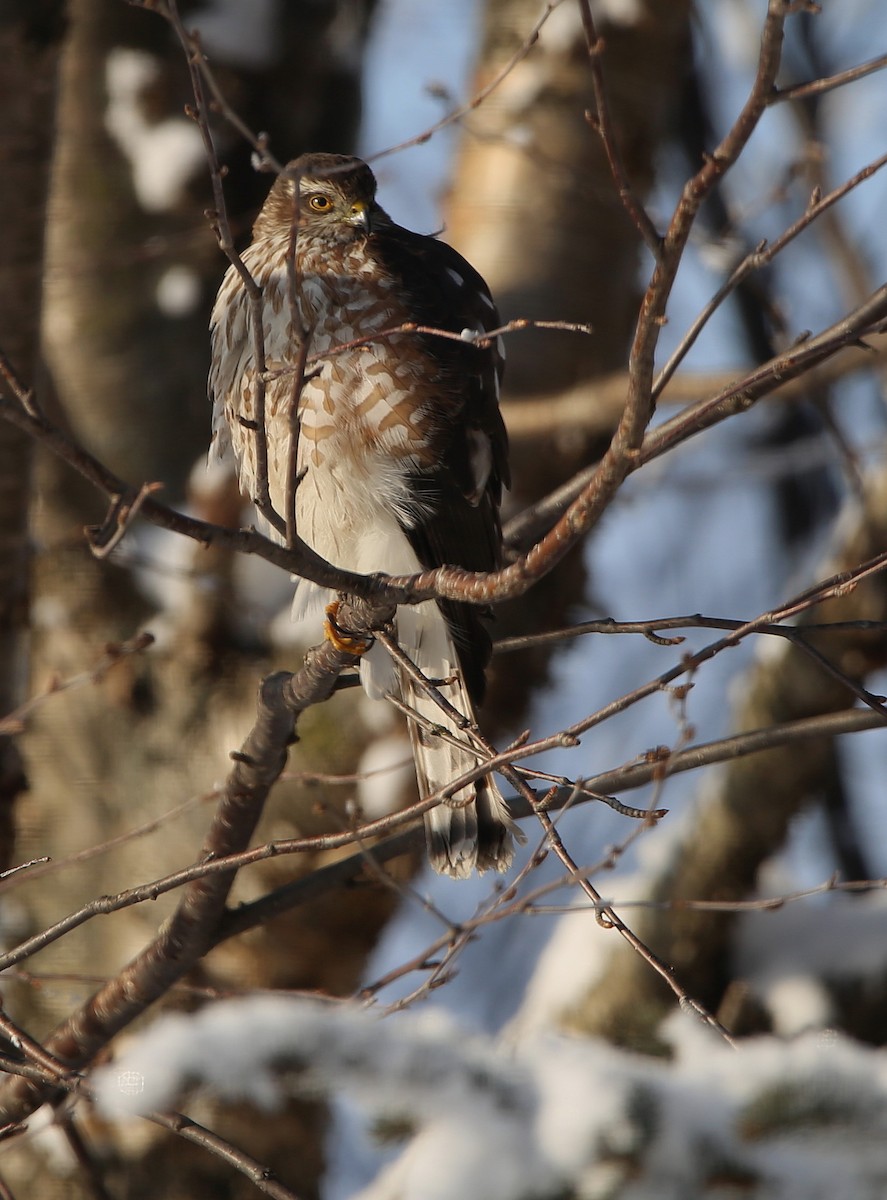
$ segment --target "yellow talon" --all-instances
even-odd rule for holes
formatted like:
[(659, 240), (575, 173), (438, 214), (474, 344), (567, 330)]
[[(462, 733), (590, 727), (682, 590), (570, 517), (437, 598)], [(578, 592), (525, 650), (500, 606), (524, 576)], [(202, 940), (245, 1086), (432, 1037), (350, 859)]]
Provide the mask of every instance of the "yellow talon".
[(327, 605), (325, 610), (326, 616), (324, 623), (324, 636), (338, 651), (356, 656), (360, 656), (366, 653), (372, 645), (374, 640), (371, 636), (367, 637), (353, 634), (343, 628), (338, 624), (337, 617), (340, 606), (340, 601), (336, 600)]

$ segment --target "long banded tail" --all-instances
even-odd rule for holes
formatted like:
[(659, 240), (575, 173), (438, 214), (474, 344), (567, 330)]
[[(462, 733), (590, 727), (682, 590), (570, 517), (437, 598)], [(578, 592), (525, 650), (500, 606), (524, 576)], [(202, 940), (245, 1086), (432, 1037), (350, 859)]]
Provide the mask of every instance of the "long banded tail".
[[(457, 878), (466, 878), (474, 871), (507, 870), (513, 859), (515, 838), (525, 840), (509, 814), (507, 806), (493, 778), (489, 775), (471, 783), (427, 813), (425, 819), (429, 858), (434, 870)], [(469, 731), (463, 730), (409, 677), (400, 680), (403, 700), (422, 717), (458, 740), (459, 745), (438, 733), (430, 732), (415, 721), (408, 721), (420, 794), (425, 798), (477, 765), (480, 755), (472, 749)], [(441, 676), (456, 676), (454, 682), (440, 689), (454, 708), (473, 721), (473, 708), (453, 653), (453, 663), (446, 664)]]

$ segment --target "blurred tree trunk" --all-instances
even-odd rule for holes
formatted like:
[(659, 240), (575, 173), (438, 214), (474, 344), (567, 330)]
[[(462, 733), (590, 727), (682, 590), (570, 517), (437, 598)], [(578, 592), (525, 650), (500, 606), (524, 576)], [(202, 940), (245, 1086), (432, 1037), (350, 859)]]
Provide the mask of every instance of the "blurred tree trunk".
[[(180, 52), (157, 17), (103, 0), (71, 0), (72, 31), (64, 64), (64, 122), (56, 152), (45, 334), (60, 411), (89, 446), (134, 483), (161, 478), (173, 500), (182, 491), (188, 467), (206, 445), (206, 311), (225, 266), (200, 215), (210, 200), (199, 167), (166, 207), (146, 212), (126, 157), (108, 132), (108, 90), (130, 83), (128, 119), (143, 135), (177, 116), (189, 96)], [(561, 6), (546, 40), (474, 117), (483, 136), (465, 147), (452, 198), (449, 235), (488, 278), (507, 316), (562, 317), (595, 323), (595, 337), (533, 333), (509, 340), (511, 396), (537, 399), (621, 365), (630, 335), (638, 249), (636, 234), (619, 206), (595, 137), (581, 117), (591, 102), (586, 56), (572, 5)], [(273, 665), (265, 647), (243, 638), (232, 611), (231, 565), (199, 551), (164, 565), (179, 578), (179, 598), (163, 615), (161, 644), (149, 657), (120, 664), (99, 686), (51, 698), (33, 722), (26, 741), (37, 799), (30, 828), (32, 850), (62, 858), (160, 815), (224, 774), (226, 754), (250, 722), (256, 678)], [(347, 150), (357, 121), (359, 52), (372, 4), (282, 5), (271, 63), (248, 69), (215, 62), (227, 98), (254, 128), (270, 131), (273, 149), (286, 159), (310, 145)], [(45, 669), (78, 670), (91, 665), (105, 640), (131, 635), (149, 610), (126, 561), (96, 562), (85, 551), (80, 526), (102, 514), (69, 473), (48, 463), (41, 475), (40, 610), (53, 616), (41, 626), (40, 656)], [(348, 993), (397, 898), (393, 890), (367, 886), (311, 904), (210, 955), (198, 983), (212, 987), (275, 986)], [(682, 67), (689, 5), (651, 2), (637, 26), (601, 30), (608, 38), (607, 68), (627, 169), (641, 192), (649, 185), (658, 135), (651, 111), (668, 123), (668, 96)], [(149, 839), (133, 839), (114, 852), (21, 888), (36, 929), (95, 895), (167, 872), (193, 855), (206, 817), (198, 805)], [(153, 1131), (129, 1145), (98, 1129), (121, 1196), (183, 1198), (210, 1191), (218, 1200), (253, 1195), (252, 1185), (212, 1159)], [(263, 1121), (197, 1108), (194, 1115), (263, 1160), (305, 1197), (316, 1195), (322, 1164), (322, 1109)], [(169, 900), (82, 927), (39, 957), (39, 969), (69, 974), (113, 971), (151, 935)], [(342, 826), (350, 819), (344, 800), (292, 784), (278, 789), (258, 835), (262, 840)], [(299, 768), (344, 769), (355, 746), (341, 732), (359, 725), (357, 697), (336, 697), (333, 721), (320, 709), (300, 726)], [(596, 446), (559, 440), (555, 431), (544, 448), (541, 434), (515, 453), (521, 500), (530, 498), (594, 455)], [(528, 0), (492, 0), (480, 69), (482, 82), (498, 70), (538, 14)], [(220, 126), (236, 233), (245, 236), (262, 184), (250, 169), (248, 151)], [(537, 617), (521, 615), (523, 627), (555, 623), (582, 594), (578, 557), (533, 604)], [(65, 995), (52, 986), (26, 996), (27, 1027), (39, 1035), (92, 988), (73, 981)], [(244, 871), (237, 895), (250, 897), (321, 862), (282, 860)], [(25, 1150), (20, 1176), (49, 1200), (80, 1194)], [(172, 268), (193, 284), (194, 306), (172, 310), (160, 302)], [(205, 514), (231, 513), (231, 499), (201, 491), (196, 500)], [(493, 701), (505, 718), (519, 706)], [(518, 144), (511, 134), (525, 127), (532, 135)], [(550, 458), (553, 470), (530, 470)]]
[[(489, 282), (505, 320), (521, 317), (591, 323), (592, 336), (536, 329), (509, 336), (505, 403), (519, 405), (522, 398), (553, 397), (584, 381), (623, 367), (637, 312), (640, 240), (616, 193), (600, 140), (583, 116), (595, 106), (579, 6), (567, 3), (554, 11), (542, 29), (537, 46), (466, 120), (472, 133), (463, 139), (456, 180), (447, 213), (447, 234)], [(648, 0), (632, 24), (599, 26), (605, 42), (604, 71), (616, 134), (628, 176), (642, 199), (652, 185), (655, 156), (673, 126), (689, 52), (689, 2)], [(536, 436), (523, 438), (513, 446), (521, 497), (562, 482), (565, 469), (587, 463), (591, 449), (574, 427), (568, 444), (558, 444), (558, 429), (540, 428)], [(486, 10), (484, 50), (475, 87), (488, 86), (523, 42), (540, 12), (536, 0), (489, 0)], [(557, 456), (540, 450), (540, 442), (558, 451)]]
[[(0, 347), (19, 376), (28, 386), (36, 377), (38, 358), (44, 224), (54, 123), (58, 55), (63, 32), (64, 3), (34, 3), (28, 12), (15, 3), (0, 3), (0, 113), (0, 211), (4, 215), (0, 250)], [(27, 698), (30, 571), (29, 512), (33, 450), (26, 438), (9, 424), (0, 421), (0, 677), (0, 715), (5, 715)], [(19, 749), (11, 737), (0, 737), (0, 869), (9, 866), (13, 849), (15, 801), (26, 785)], [(11, 400), (11, 390), (2, 382), (0, 389)]]
[[(619, 200), (600, 140), (583, 116), (595, 103), (579, 6), (569, 2), (552, 11), (534, 48), (465, 121), (471, 132), (463, 140), (453, 191), (447, 207), (447, 237), (487, 279), (505, 321), (518, 317), (591, 323), (593, 335), (534, 329), (510, 335), (506, 339), (505, 415), (528, 400), (544, 414), (537, 427), (512, 440), (514, 508), (536, 500), (602, 453), (608, 434), (587, 435), (573, 424), (559, 430), (539, 403), (624, 367), (637, 311), (641, 241)], [(616, 134), (627, 174), (641, 199), (652, 185), (656, 154), (674, 125), (689, 59), (691, 5), (688, 0), (646, 0), (631, 23), (615, 25), (600, 18), (598, 31), (605, 39), (604, 70)], [(580, 549), (525, 598), (497, 609), (499, 635), (554, 628), (588, 598)], [(494, 81), (526, 39), (539, 15), (538, 0), (488, 0), (476, 91)], [(502, 724), (521, 721), (529, 692), (546, 680), (550, 651), (539, 649), (499, 660), (488, 709)]]
[[(147, 139), (159, 130), (180, 139), (197, 132), (181, 113), (190, 96), (185, 58), (163, 20), (115, 0), (72, 0), (61, 74), (60, 127), (54, 153), (43, 331), (50, 373), (47, 407), (128, 482), (163, 481), (170, 502), (182, 498), (191, 464), (207, 452), (210, 416), (205, 397), (209, 307), (226, 265), (202, 213), (212, 202), (204, 164), (154, 202), (113, 128)], [(244, 633), (230, 558), (179, 543), (177, 558), (167, 552), (158, 577), (168, 590), (157, 646), (149, 655), (125, 660), (95, 685), (50, 697), (29, 720), (23, 743), (34, 794), (22, 840), (31, 854), (52, 854), (50, 870), (17, 888), (21, 933), (34, 932), (93, 897), (162, 874), (193, 859), (201, 843), (213, 781), (225, 776), (228, 753), (253, 721), (257, 680), (276, 666), (297, 666), (298, 656), (276, 662), (262, 638)], [(278, 6), (266, 62), (225, 61), (221, 49), (212, 62), (229, 101), (254, 128), (268, 132), (275, 152), (284, 160), (311, 146), (349, 150), (360, 115), (360, 55), (375, 0)], [(82, 526), (102, 519), (105, 505), (66, 467), (40, 456), (38, 510), (36, 682), (94, 667), (106, 643), (133, 636), (153, 609), (127, 556), (97, 561), (86, 548)], [(328, 897), (214, 952), (195, 983), (212, 987), (298, 987), (345, 994), (357, 987), (366, 957), (396, 903), (396, 892), (379, 886)], [(33, 968), (63, 975), (71, 982), (11, 986), (16, 1018), (39, 1037), (94, 990), (95, 976), (113, 973), (150, 937), (171, 906), (163, 900), (87, 925), (40, 955)], [(110, 1165), (116, 1195), (190, 1199), (210, 1192), (217, 1200), (254, 1195), (254, 1186), (222, 1162), (158, 1129), (128, 1142), (99, 1126), (86, 1132)], [(323, 1164), (324, 1107), (298, 1106), (262, 1123), (229, 1109), (202, 1112), (209, 1125), (262, 1159), (305, 1198), (316, 1195)], [(345, 789), (326, 794), (294, 782), (278, 787), (258, 837), (293, 836), (347, 824)], [(353, 745), (341, 728), (361, 729), (355, 696), (337, 700), (335, 715), (319, 708), (301, 727), (298, 768), (338, 772), (353, 768)], [(3, 1171), (14, 1191), (68, 1200), (94, 1195), (84, 1177), (65, 1175), (38, 1144), (12, 1147)], [(247, 148), (218, 120), (233, 229), (243, 241), (268, 180), (255, 174)], [(235, 899), (252, 896), (320, 865), (307, 856), (269, 864), (245, 876)], [(194, 807), (146, 837), (132, 838), (75, 866), (62, 860), (157, 818), (192, 796)], [(200, 485), (191, 497), (201, 516), (236, 524), (242, 519), (234, 490)], [(154, 172), (163, 172), (180, 142), (157, 142)], [(43, 165), (49, 162), (50, 121), (43, 121)], [(186, 990), (170, 998), (174, 1004), (199, 1002)], [(33, 203), (29, 214), (42, 234), (41, 210)], [(39, 252), (30, 260), (38, 283)]]
[[(720, 768), (716, 783), (706, 788), (705, 801), (647, 895), (665, 907), (634, 911), (629, 924), (668, 965), (691, 996), (717, 1012), (733, 978), (730, 954), (735, 915), (708, 911), (675, 911), (666, 904), (686, 900), (741, 901), (753, 891), (759, 866), (783, 846), (791, 822), (807, 805), (824, 799), (824, 790), (834, 786), (835, 747), (829, 739), (780, 747), (733, 761)], [(733, 730), (741, 732), (841, 710), (855, 703), (851, 691), (800, 649), (782, 640), (759, 657), (747, 673), (734, 706)], [(674, 994), (638, 955), (621, 945), (615, 946), (604, 973), (564, 1016), (569, 1027), (639, 1049), (657, 1049), (657, 1026), (675, 1002)], [(843, 544), (817, 574), (826, 579), (884, 552), (887, 542), (887, 473), (878, 470), (867, 479), (863, 502), (853, 520), (845, 519)], [(808, 634), (809, 641), (853, 681), (861, 683), (885, 664), (884, 636), (878, 631), (850, 630), (832, 634)], [(805, 613), (798, 621), (799, 630), (814, 622), (887, 621), (887, 582), (882, 573)], [(740, 1034), (760, 1016), (752, 1011), (734, 1013), (729, 1025)], [(859, 1019), (871, 1026), (871, 1000)], [(848, 1032), (860, 1037), (859, 1029), (848, 1026)]]

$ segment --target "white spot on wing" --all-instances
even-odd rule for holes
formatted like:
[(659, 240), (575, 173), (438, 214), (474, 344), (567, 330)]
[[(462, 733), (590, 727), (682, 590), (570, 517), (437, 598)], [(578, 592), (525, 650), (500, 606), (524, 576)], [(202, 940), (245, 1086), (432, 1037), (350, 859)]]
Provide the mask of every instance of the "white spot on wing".
[(469, 459), (473, 483), (472, 491), (468, 494), (467, 498), (472, 505), (476, 506), (483, 496), (492, 466), (492, 451), (490, 437), (480, 430), (470, 430), (468, 435), (469, 449)]
[(447, 267), (445, 269), (446, 273), (455, 284), (459, 287), (464, 287), (465, 281), (462, 275), (454, 269)]

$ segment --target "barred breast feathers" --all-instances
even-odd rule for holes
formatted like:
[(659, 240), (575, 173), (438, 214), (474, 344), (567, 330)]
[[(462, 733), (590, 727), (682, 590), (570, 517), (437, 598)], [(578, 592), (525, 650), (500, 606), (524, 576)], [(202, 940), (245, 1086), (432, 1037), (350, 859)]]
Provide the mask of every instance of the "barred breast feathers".
[[(311, 152), (294, 160), (272, 185), (242, 260), (260, 289), (265, 373), (260, 380), (252, 304), (236, 267), (228, 267), (211, 319), (213, 360), (208, 385), (213, 404), (213, 452), (233, 452), (244, 493), (257, 496), (257, 404), (264, 388), (264, 430), (271, 504), (283, 518), (296, 478), (295, 513), (299, 535), (331, 564), (365, 574), (380, 571), (401, 576), (451, 562), (473, 571), (495, 570), (501, 559), (499, 508), (502, 486), (508, 483), (507, 438), (498, 405), (501, 346), (477, 338), (498, 325), (498, 312), (480, 275), (447, 244), (397, 226), (375, 202), (376, 182), (370, 167), (351, 157)], [(377, 644), (361, 657), (360, 676), (369, 696), (398, 695), (418, 714), (408, 722), (421, 795), (432, 794), (476, 766), (480, 744), (471, 731), (473, 701), (481, 698), (490, 642), (479, 611), (466, 604), (430, 601), (397, 609), (394, 623), (399, 644), (427, 676), (438, 681), (463, 718), (451, 720)], [(429, 854), (434, 869), (459, 879), (477, 869), (509, 867), (516, 831), (492, 775), (466, 785), (427, 815)], [(292, 616), (318, 616), (330, 593), (310, 582), (297, 580)], [(304, 379), (295, 376), (302, 338), (307, 339)], [(428, 736), (436, 725), (446, 728), (448, 737)], [(296, 276), (286, 265), (295, 251)]]

